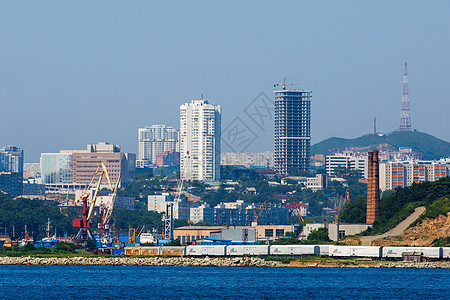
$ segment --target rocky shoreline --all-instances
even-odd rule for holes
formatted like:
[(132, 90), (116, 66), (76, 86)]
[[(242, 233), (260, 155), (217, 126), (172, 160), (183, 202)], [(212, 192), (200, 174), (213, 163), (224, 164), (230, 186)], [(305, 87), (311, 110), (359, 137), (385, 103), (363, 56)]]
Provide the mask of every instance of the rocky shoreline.
[(332, 262), (328, 261), (308, 262), (294, 261), (288, 264), (277, 261), (269, 261), (256, 257), (218, 258), (209, 258), (175, 257), (171, 258), (149, 257), (142, 258), (132, 257), (69, 257), (65, 258), (47, 257), (0, 257), (0, 265), (71, 265), (94, 266), (182, 266), (186, 267), (191, 266), (237, 267), (314, 267), (349, 268), (441, 268), (450, 269), (450, 261), (426, 262), (417, 263), (407, 262), (375, 262), (371, 261), (363, 262), (356, 262), (352, 261), (344, 262), (340, 261)]

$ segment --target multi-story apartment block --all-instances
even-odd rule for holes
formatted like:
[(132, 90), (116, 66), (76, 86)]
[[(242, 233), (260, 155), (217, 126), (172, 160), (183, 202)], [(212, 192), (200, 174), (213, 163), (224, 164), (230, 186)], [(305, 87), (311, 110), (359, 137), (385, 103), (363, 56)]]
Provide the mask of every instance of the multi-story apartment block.
[(286, 90), (284, 86), (283, 89), (278, 91), (274, 91), (275, 103), (275, 115), (274, 148), (274, 161), (275, 171), (280, 174), (288, 174), (293, 168), (306, 171), (309, 170), (310, 149), (311, 97), (311, 91), (301, 90)]
[(205, 222), (210, 223), (214, 223), (214, 208), (210, 207), (209, 204), (203, 204), (198, 207), (192, 208), (190, 208), (190, 220), (194, 223)]
[(18, 196), (23, 194), (23, 162), (24, 154), (22, 149), (16, 146), (8, 145), (1, 149), (0, 150), (0, 191), (7, 193), (14, 197)]
[(221, 106), (211, 104), (206, 100), (201, 100), (193, 100), (189, 103), (184, 104), (180, 106), (180, 170), (181, 178), (188, 180), (197, 180), (208, 181), (220, 179), (220, 152), (221, 144), (220, 140), (221, 128)]
[(163, 125), (153, 125), (143, 128), (139, 128), (138, 130), (139, 152), (138, 157), (137, 166), (140, 167), (148, 166), (156, 164), (156, 160), (158, 155), (166, 151), (171, 151), (179, 152), (179, 132), (177, 129)]
[[(237, 200), (236, 202), (231, 202), (221, 203), (212, 208), (205, 204), (195, 208), (191, 208), (191, 216), (190, 220), (195, 223), (202, 222), (207, 222), (219, 225), (234, 226), (247, 226), (254, 222), (255, 218), (258, 214), (259, 210), (257, 206), (253, 204), (248, 204), (241, 200)], [(287, 224), (289, 219), (289, 208), (285, 208), (280, 205), (268, 203), (262, 211), (258, 223), (261, 224)]]
[(352, 170), (356, 170), (360, 171), (362, 176), (367, 179), (368, 173), (368, 161), (366, 155), (359, 155), (351, 151), (344, 151), (344, 152), (326, 156), (325, 162), (325, 166), (327, 174), (331, 176), (336, 174), (335, 173), (336, 168), (346, 168)]
[(414, 183), (419, 183), (427, 181), (435, 181), (441, 178), (449, 176), (450, 160), (433, 161), (416, 161), (412, 160), (406, 161), (393, 161), (380, 163), (380, 189), (383, 191), (388, 190), (392, 190), (399, 187), (404, 187), (412, 185)]
[(266, 151), (258, 153), (234, 153), (236, 152), (228, 153), (221, 153), (221, 165), (242, 165), (248, 168), (251, 167), (262, 167), (264, 168), (273, 169), (274, 165), (274, 151)]

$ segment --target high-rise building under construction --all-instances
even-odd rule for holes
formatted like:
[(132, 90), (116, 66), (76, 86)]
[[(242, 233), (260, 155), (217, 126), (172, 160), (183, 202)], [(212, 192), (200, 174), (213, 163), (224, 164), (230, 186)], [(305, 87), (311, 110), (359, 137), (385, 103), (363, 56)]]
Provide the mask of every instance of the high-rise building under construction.
[(300, 90), (286, 89), (286, 83), (281, 90), (274, 91), (275, 103), (275, 113), (274, 152), (274, 161), (275, 171), (280, 174), (288, 174), (294, 169), (307, 171), (309, 168), (310, 144), (311, 102), (311, 91), (307, 90)]

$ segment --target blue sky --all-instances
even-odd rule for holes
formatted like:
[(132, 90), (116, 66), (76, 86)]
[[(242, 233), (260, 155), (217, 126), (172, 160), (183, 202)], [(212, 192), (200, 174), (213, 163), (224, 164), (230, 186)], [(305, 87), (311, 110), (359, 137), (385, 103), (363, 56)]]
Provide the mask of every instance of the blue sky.
[[(26, 162), (38, 162), (40, 152), (56, 152), (62, 149), (84, 149), (88, 143), (107, 141), (121, 145), (124, 151), (137, 153), (137, 127), (155, 124), (165, 124), (178, 127), (179, 105), (203, 95), (211, 102), (223, 106), (222, 127), (226, 127), (236, 116), (245, 119), (244, 109), (261, 91), (272, 97), (273, 85), (286, 77), (292, 81), (314, 81), (312, 112), (312, 143), (331, 136), (354, 137), (373, 131), (373, 116), (377, 117), (378, 130), (386, 133), (399, 127), (403, 64), (407, 60), (409, 73), (412, 127), (450, 141), (449, 121), (450, 103), (447, 89), (450, 75), (450, 1), (229, 1), (220, 3), (211, 1), (70, 1), (5, 1), (0, 3), (0, 85), (1, 117), (0, 145), (14, 144), (24, 148)], [(255, 129), (258, 138), (245, 150), (252, 151), (272, 150), (274, 144), (270, 122), (264, 130)]]

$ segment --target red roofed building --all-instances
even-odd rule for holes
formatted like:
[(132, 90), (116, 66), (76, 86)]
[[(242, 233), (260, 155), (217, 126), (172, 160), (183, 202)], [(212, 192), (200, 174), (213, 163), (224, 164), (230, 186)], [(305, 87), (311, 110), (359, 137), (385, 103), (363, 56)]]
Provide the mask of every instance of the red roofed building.
[(165, 151), (161, 153), (156, 156), (156, 165), (159, 166), (167, 166), (180, 164), (180, 152), (177, 152), (173, 149), (169, 151)]

